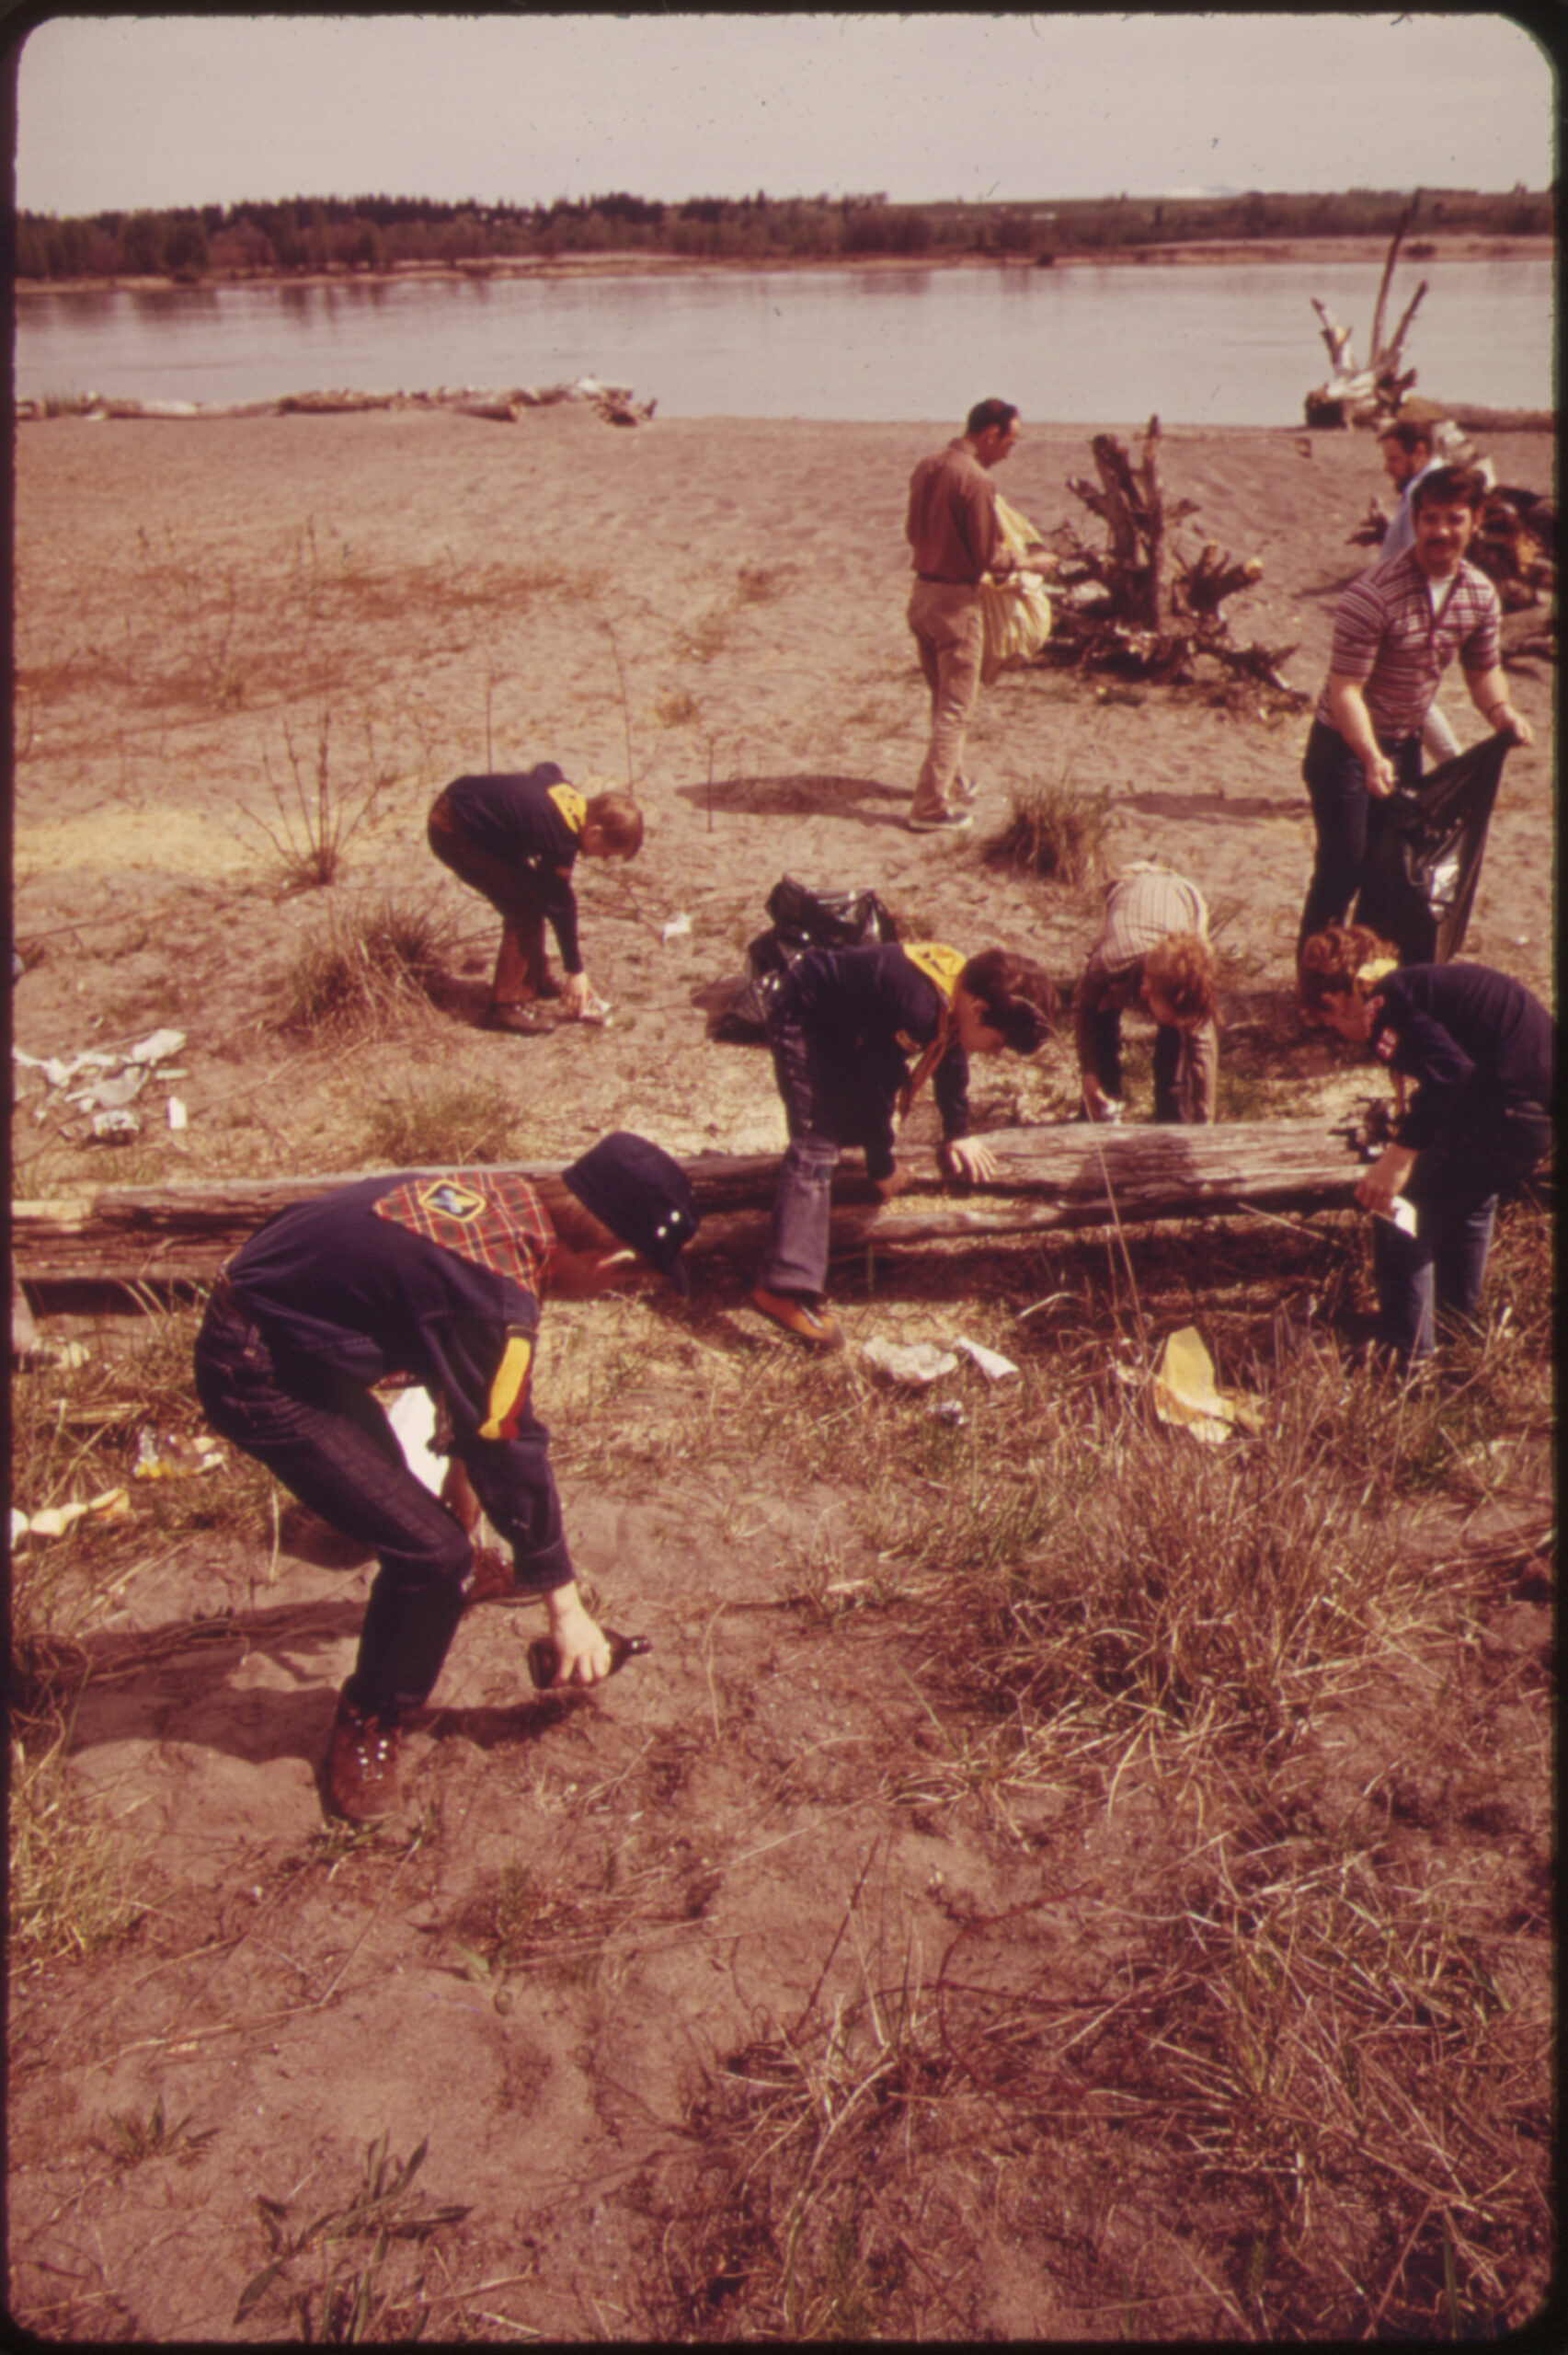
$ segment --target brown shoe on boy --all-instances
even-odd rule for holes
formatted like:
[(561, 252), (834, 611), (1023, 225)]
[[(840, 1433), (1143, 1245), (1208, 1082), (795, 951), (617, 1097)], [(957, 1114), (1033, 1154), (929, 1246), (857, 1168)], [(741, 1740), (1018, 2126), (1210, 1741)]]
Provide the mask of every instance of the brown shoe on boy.
[(361, 1709), (350, 1700), (346, 1689), (340, 1696), (325, 1763), (326, 1794), (328, 1812), (350, 1822), (372, 1821), (395, 1811), (401, 1804), (398, 1763), (400, 1720), (396, 1713)]

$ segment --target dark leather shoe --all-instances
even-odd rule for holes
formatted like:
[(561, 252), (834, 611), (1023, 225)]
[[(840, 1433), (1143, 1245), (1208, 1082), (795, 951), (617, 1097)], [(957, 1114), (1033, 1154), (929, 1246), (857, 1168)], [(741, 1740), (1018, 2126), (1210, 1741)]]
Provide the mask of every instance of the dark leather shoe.
[(554, 1030), (555, 1021), (529, 1003), (501, 1004), (491, 1002), (482, 1020), (484, 1028), (521, 1036), (547, 1035)]
[(475, 1545), (474, 1549), (469, 1584), (465, 1599), (465, 1607), (490, 1603), (516, 1603), (537, 1598), (521, 1595), (517, 1585), (514, 1564), (498, 1548)]
[(345, 1694), (340, 1696), (325, 1763), (326, 1798), (329, 1812), (351, 1822), (372, 1821), (395, 1811), (401, 1804), (398, 1762), (400, 1719), (395, 1713), (359, 1709)]

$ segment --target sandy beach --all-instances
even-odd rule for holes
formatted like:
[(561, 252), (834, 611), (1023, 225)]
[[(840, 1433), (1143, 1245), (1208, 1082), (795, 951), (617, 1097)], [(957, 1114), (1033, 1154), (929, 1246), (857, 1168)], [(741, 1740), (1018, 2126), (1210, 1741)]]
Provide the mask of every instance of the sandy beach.
[[(327, 1074), (273, 1032), (300, 944), (343, 893), (433, 892), (461, 923), (478, 994), (493, 918), (430, 860), (422, 830), (429, 801), (455, 774), (544, 760), (633, 782), (648, 812), (646, 850), (630, 869), (585, 871), (580, 890), (589, 971), (615, 1011), (609, 1029), (503, 1044), (454, 1019), (441, 1036), (447, 1069), (492, 1073), (527, 1087), (532, 1149), (567, 1154), (601, 1111), (681, 1151), (762, 1149), (782, 1132), (764, 1059), (712, 1042), (704, 1022), (784, 871), (818, 885), (874, 885), (916, 932), (1029, 949), (1070, 975), (1093, 932), (1097, 898), (1002, 874), (981, 853), (1015, 791), (1047, 781), (1110, 801), (1109, 859), (1165, 856), (1230, 917), (1224, 931), (1241, 1061), (1259, 992), (1283, 997), (1312, 839), (1299, 765), (1309, 719), (1211, 686), (1166, 692), (1032, 669), (984, 695), (970, 746), (982, 796), (969, 843), (934, 845), (904, 830), (926, 721), (905, 606), (904, 490), (910, 465), (951, 427), (681, 420), (617, 432), (579, 409), (555, 408), (506, 427), (455, 415), (288, 418), (181, 425), (62, 419), (23, 428), (17, 447), (17, 936), (35, 956), (17, 996), (17, 1045), (45, 1055), (157, 1023), (188, 1030), (189, 1130), (137, 1148), (139, 1176), (352, 1166), (351, 1137), (405, 1049), (373, 1047)], [(1369, 435), (1170, 428), (1161, 442), (1166, 498), (1195, 502), (1180, 538), (1263, 560), (1261, 583), (1230, 606), (1234, 637), (1293, 648), (1284, 676), (1311, 695), (1324, 674), (1335, 597), (1367, 557), (1350, 539), (1380, 482)], [(1510, 758), (1467, 950), (1551, 988), (1552, 679), (1537, 661), (1513, 686), (1538, 741)], [(1034, 423), (999, 482), (1036, 525), (1099, 528), (1066, 486), (1093, 472), (1086, 433)], [(325, 764), (328, 798), (350, 816), (378, 788), (349, 846), (339, 893), (280, 896), (278, 794), (303, 837), (295, 771), (314, 809)], [(46, 1130), (22, 1143), (17, 1190), (40, 1194), (112, 1175), (100, 1150), (74, 1155)], [(1525, 432), (1487, 442), (1500, 481), (1549, 489), (1551, 438)], [(1048, 1110), (1070, 1075), (1057, 1053), (1024, 1074), (1019, 1116)], [(1465, 742), (1483, 725), (1453, 683), (1442, 698)], [(1302, 1042), (1274, 1077), (1313, 1067), (1324, 1051)]]

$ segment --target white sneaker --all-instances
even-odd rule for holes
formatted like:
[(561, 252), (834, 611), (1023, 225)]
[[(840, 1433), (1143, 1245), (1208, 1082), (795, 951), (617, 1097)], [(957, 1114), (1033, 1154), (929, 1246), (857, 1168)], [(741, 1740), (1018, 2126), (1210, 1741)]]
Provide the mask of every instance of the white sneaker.
[(948, 808), (937, 815), (928, 816), (911, 815), (908, 821), (909, 831), (918, 833), (958, 834), (967, 831), (972, 823), (971, 814), (967, 810)]

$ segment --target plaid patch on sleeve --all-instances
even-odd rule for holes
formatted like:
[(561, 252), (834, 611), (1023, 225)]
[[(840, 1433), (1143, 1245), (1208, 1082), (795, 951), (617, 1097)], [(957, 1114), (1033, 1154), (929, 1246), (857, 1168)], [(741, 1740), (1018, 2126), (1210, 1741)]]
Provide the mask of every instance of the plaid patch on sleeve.
[(406, 1227), (469, 1263), (492, 1269), (536, 1293), (548, 1275), (555, 1250), (554, 1235), (537, 1194), (525, 1178), (486, 1170), (458, 1170), (409, 1178), (373, 1203), (375, 1214)]

